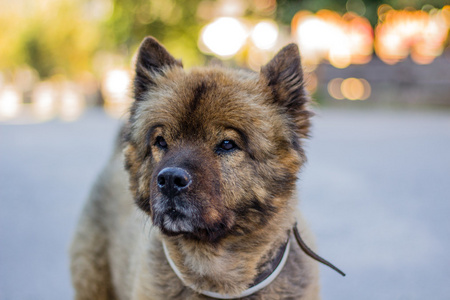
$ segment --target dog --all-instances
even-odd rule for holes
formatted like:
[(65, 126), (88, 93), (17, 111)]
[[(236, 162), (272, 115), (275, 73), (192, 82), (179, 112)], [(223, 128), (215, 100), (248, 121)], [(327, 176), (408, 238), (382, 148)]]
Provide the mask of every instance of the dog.
[(71, 247), (71, 273), (77, 299), (292, 299), (313, 300), (320, 298), (318, 265), (294, 243), (292, 227), (297, 223), (303, 238), (309, 245), (314, 245), (313, 237), (299, 212), (296, 191), (297, 174), (305, 161), (303, 142), (308, 136), (310, 124), (309, 98), (304, 88), (304, 81), (298, 47), (291, 43), (279, 51), (259, 72), (214, 66), (195, 68), (185, 72), (180, 61), (176, 59), (154, 38), (146, 37), (139, 48), (135, 64), (134, 99), (128, 120), (122, 129), (114, 153), (93, 187), (82, 213)]

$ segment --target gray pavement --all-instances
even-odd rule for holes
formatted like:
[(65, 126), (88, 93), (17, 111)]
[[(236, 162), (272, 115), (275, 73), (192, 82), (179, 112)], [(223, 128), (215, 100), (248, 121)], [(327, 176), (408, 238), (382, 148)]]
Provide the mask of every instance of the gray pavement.
[[(379, 110), (328, 110), (320, 110), (314, 119), (313, 138), (305, 144), (309, 161), (300, 175), (300, 187), (301, 207), (316, 236), (320, 254), (348, 273), (345, 279), (327, 267), (321, 267), (323, 299), (409, 299), (450, 299), (450, 217), (450, 112), (394, 112)], [(0, 300), (21, 299), (71, 299), (73, 294), (69, 278), (67, 251), (73, 230), (83, 202), (94, 179), (109, 155), (119, 122), (108, 117), (101, 110), (90, 110), (79, 120), (73, 123), (55, 121), (33, 125), (0, 125)]]

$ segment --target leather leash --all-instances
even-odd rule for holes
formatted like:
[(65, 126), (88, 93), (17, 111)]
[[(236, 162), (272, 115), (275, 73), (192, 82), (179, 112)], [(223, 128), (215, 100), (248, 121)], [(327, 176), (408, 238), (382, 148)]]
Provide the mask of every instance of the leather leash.
[(304, 252), (306, 254), (315, 260), (331, 268), (343, 276), (347, 275), (338, 268), (328, 261), (318, 255), (310, 249), (302, 239), (298, 230), (297, 226), (297, 222), (293, 225), (293, 229), (294, 235), (300, 247)]

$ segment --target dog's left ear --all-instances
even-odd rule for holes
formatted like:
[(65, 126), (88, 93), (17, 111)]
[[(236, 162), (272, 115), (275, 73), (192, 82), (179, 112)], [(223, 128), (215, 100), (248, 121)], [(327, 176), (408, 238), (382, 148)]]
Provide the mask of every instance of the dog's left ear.
[(295, 44), (289, 44), (282, 49), (278, 53), (271, 61), (261, 68), (261, 76), (264, 77), (264, 81), (272, 90), (273, 102), (282, 107), (285, 111), (295, 123), (296, 127), (296, 131), (300, 137), (307, 137), (309, 128), (309, 116), (312, 114), (306, 108), (309, 98), (305, 92), (303, 74), (298, 46)]
[(183, 68), (181, 61), (177, 60), (153, 37), (146, 37), (141, 44), (138, 51), (135, 70), (134, 88), (135, 100), (141, 100), (142, 93), (148, 90), (151, 86), (155, 84), (154, 78), (163, 74), (165, 69), (176, 66)]

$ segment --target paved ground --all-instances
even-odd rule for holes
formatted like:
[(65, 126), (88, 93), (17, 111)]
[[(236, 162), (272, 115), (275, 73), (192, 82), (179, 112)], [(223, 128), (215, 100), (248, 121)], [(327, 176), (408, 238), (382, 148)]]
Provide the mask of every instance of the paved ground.
[[(363, 299), (368, 300), (391, 299), (449, 299), (450, 289), (450, 217), (450, 112), (407, 112), (323, 110), (314, 119), (313, 139), (307, 143), (308, 163), (302, 172), (300, 184), (301, 206), (316, 235), (320, 249), (319, 253), (349, 274), (344, 278), (326, 267), (322, 268), (323, 299)], [(73, 123), (52, 122), (35, 125), (0, 125), (0, 299), (39, 299), (50, 300), (70, 299), (72, 295), (68, 269), (67, 248), (83, 201), (93, 180), (108, 156), (118, 123), (97, 110), (86, 112), (82, 119)]]

